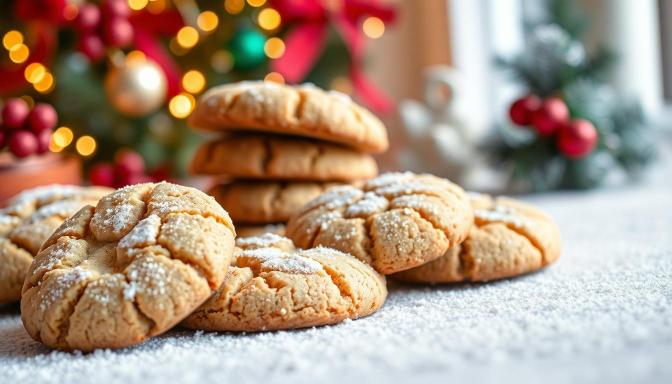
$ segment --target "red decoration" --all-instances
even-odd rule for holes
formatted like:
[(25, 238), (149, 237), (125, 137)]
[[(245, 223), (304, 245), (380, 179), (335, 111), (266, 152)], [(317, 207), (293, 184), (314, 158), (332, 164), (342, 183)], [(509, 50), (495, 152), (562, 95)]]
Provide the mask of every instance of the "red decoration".
[(133, 28), (129, 21), (126, 19), (116, 17), (111, 19), (110, 19), (104, 23), (104, 41), (109, 45), (115, 47), (124, 47), (130, 44), (133, 39)]
[(47, 131), (51, 131), (56, 125), (58, 117), (56, 112), (51, 105), (43, 103), (37, 103), (28, 116), (28, 122), (31, 129), (37, 134)]
[(104, 44), (102, 40), (97, 34), (93, 33), (85, 33), (80, 39), (78, 43), (78, 49), (92, 61), (98, 61), (102, 59), (105, 55), (105, 48)]
[(515, 101), (511, 106), (509, 110), (509, 116), (512, 122), (520, 126), (527, 126), (531, 124), (533, 114), (538, 110), (541, 105), (541, 100), (536, 95), (529, 95)]
[(101, 3), (101, 7), (103, 12), (107, 17), (111, 17), (128, 18), (130, 14), (130, 10), (128, 4), (126, 0), (106, 0)]
[(598, 140), (598, 134), (594, 125), (589, 121), (581, 119), (577, 119), (563, 125), (558, 132), (557, 145), (560, 152), (568, 158), (580, 158), (592, 152), (596, 145)]
[(42, 154), (46, 153), (49, 149), (49, 145), (51, 140), (52, 133), (50, 128), (49, 130), (45, 130), (40, 132), (36, 134), (37, 142), (37, 148), (36, 153), (38, 154)]
[(532, 124), (541, 135), (552, 135), (563, 124), (569, 120), (569, 111), (566, 105), (562, 99), (555, 97), (544, 99), (538, 110), (532, 115)]
[(23, 158), (32, 155), (36, 153), (38, 148), (38, 142), (36, 136), (32, 133), (28, 131), (24, 130), (19, 130), (21, 131), (14, 132), (9, 140), (9, 147), (13, 155), (19, 158)]
[(344, 0), (337, 2), (314, 0), (303, 0), (289, 1), (275, 0), (270, 3), (281, 15), (283, 24), (291, 26), (284, 40), (286, 48), (283, 56), (271, 62), (271, 69), (282, 74), (289, 83), (296, 83), (302, 81), (316, 62), (324, 48), (328, 27), (332, 24), (342, 37), (350, 53), (351, 60), (350, 73), (355, 93), (368, 107), (381, 112), (389, 111), (393, 105), (381, 92), (370, 83), (361, 70), (364, 58), (364, 41), (359, 24), (368, 16), (375, 16), (386, 22), (392, 22), (395, 17), (394, 9), (372, 0)]
[(122, 179), (126, 179), (132, 176), (139, 175), (143, 174), (145, 170), (145, 164), (144, 160), (138, 153), (133, 151), (128, 150), (126, 151), (122, 151), (115, 159), (116, 166), (115, 169), (116, 174)]
[(82, 31), (91, 31), (96, 29), (99, 27), (101, 19), (101, 14), (100, 10), (96, 5), (92, 4), (85, 4), (80, 7), (75, 21), (76, 27)]
[(109, 187), (115, 187), (115, 175), (114, 166), (109, 163), (98, 163), (91, 167), (89, 171), (89, 178), (92, 184), (95, 185)]
[(6, 101), (2, 110), (2, 123), (4, 127), (11, 129), (20, 129), (24, 124), (30, 112), (29, 108), (26, 102), (19, 98), (11, 98)]
[(131, 150), (126, 150), (119, 153), (115, 158), (114, 163), (99, 163), (93, 166), (89, 172), (89, 179), (93, 185), (105, 186), (118, 188), (129, 185), (147, 182), (158, 182), (166, 179), (166, 174), (170, 174), (164, 166), (157, 167), (146, 174), (144, 160), (138, 153)]

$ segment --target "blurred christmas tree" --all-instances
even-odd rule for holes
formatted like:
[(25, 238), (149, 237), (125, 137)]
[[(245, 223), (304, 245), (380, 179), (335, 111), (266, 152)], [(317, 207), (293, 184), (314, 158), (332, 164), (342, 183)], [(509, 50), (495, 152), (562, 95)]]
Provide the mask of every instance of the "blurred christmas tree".
[(389, 102), (362, 75), (363, 51), (366, 38), (378, 38), (394, 17), (394, 10), (373, 0), (322, 1), (318, 0), (216, 0), (212, 1), (178, 0), (17, 0), (0, 2), (0, 32), (6, 52), (0, 59), (0, 97), (21, 96), (30, 105), (39, 100), (53, 105), (58, 113), (58, 128), (54, 131), (50, 145), (51, 152), (73, 152), (85, 158), (87, 165), (97, 164), (92, 175), (93, 181), (103, 184), (125, 184), (145, 180), (144, 163), (157, 170), (157, 178), (181, 175), (197, 138), (184, 125), (184, 119), (191, 113), (197, 96), (209, 86), (248, 79), (295, 83), (305, 81), (351, 94), (375, 110), (382, 111), (390, 107)]
[(512, 123), (530, 130), (502, 127), (502, 141), (499, 150), (500, 160), (512, 167), (513, 182), (523, 189), (541, 190), (560, 188), (591, 188), (599, 185), (612, 172), (619, 171), (634, 178), (653, 157), (655, 152), (653, 129), (647, 125), (639, 101), (619, 94), (605, 82), (611, 66), (618, 59), (605, 47), (597, 49), (593, 55), (588, 55), (581, 40), (588, 23), (574, 1), (550, 0), (545, 17), (526, 25), (528, 39), (525, 53), (512, 59), (499, 58), (498, 62), (527, 87), (529, 93), (512, 104), (509, 112)]

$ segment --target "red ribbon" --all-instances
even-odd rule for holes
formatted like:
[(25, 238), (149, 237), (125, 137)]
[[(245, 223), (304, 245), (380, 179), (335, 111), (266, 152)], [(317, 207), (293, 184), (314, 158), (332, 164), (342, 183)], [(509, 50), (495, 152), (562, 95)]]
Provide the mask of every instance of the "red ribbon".
[(362, 70), (364, 55), (364, 40), (359, 26), (365, 17), (372, 16), (378, 17), (384, 22), (392, 22), (395, 17), (395, 9), (380, 4), (374, 0), (273, 0), (270, 5), (281, 14), (283, 24), (291, 26), (285, 37), (285, 52), (283, 56), (271, 62), (271, 69), (282, 74), (289, 83), (296, 83), (302, 81), (313, 67), (324, 49), (329, 25), (333, 24), (341, 36), (350, 54), (351, 59), (349, 72), (355, 94), (366, 105), (378, 112), (386, 112), (392, 109), (393, 103), (369, 81)]

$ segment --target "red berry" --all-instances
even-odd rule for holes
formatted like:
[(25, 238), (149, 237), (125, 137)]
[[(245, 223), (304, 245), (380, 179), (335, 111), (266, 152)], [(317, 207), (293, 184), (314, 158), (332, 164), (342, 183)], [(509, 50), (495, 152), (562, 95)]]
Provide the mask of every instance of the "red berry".
[(105, 16), (110, 18), (114, 17), (127, 18), (130, 14), (130, 10), (128, 4), (126, 0), (105, 0), (101, 5), (102, 10)]
[(43, 103), (37, 103), (32, 110), (29, 115), (28, 120), (30, 127), (35, 133), (39, 133), (45, 131), (50, 131), (56, 126), (57, 120), (57, 113), (51, 105)]
[(598, 134), (594, 125), (589, 121), (581, 119), (576, 119), (562, 126), (558, 133), (557, 144), (559, 151), (568, 158), (580, 158), (592, 152), (596, 145), (598, 140)]
[(23, 158), (31, 155), (36, 153), (38, 146), (38, 142), (36, 136), (32, 133), (28, 131), (24, 130), (20, 130), (12, 134), (12, 135), (9, 141), (9, 146), (10, 150), (15, 156), (19, 158)]
[(8, 128), (13, 129), (20, 129), (25, 123), (30, 111), (28, 106), (26, 102), (22, 99), (18, 98), (11, 98), (6, 101), (2, 110), (2, 117), (3, 125)]
[(96, 5), (92, 4), (83, 4), (79, 9), (76, 21), (76, 25), (79, 30), (84, 31), (90, 31), (95, 30), (99, 26), (101, 18), (101, 14), (100, 10)]
[(569, 111), (566, 105), (562, 99), (554, 97), (543, 100), (538, 110), (532, 115), (532, 124), (541, 135), (551, 135), (563, 124), (567, 122), (569, 118)]
[(131, 43), (134, 35), (133, 28), (128, 20), (121, 18), (112, 18), (104, 23), (104, 40), (108, 45), (116, 47), (124, 47)]
[(86, 55), (90, 60), (95, 62), (101, 60), (105, 55), (105, 47), (101, 38), (97, 34), (91, 33), (87, 33), (82, 36), (79, 41), (78, 46), (79, 51)]
[(144, 159), (136, 152), (129, 150), (125, 150), (118, 154), (115, 160), (117, 173), (121, 179), (122, 178), (131, 175), (141, 175), (144, 173), (145, 167)]
[(51, 130), (45, 130), (36, 134), (37, 142), (37, 148), (36, 153), (41, 154), (46, 153), (49, 149), (49, 145), (51, 141), (51, 138), (52, 134)]
[(533, 95), (529, 95), (515, 101), (511, 106), (509, 110), (509, 116), (512, 122), (520, 126), (528, 126), (531, 122), (533, 113), (539, 108), (541, 104), (541, 100), (537, 96)]
[(115, 175), (114, 166), (109, 163), (98, 163), (91, 167), (89, 171), (89, 177), (91, 184), (99, 186), (115, 187)]

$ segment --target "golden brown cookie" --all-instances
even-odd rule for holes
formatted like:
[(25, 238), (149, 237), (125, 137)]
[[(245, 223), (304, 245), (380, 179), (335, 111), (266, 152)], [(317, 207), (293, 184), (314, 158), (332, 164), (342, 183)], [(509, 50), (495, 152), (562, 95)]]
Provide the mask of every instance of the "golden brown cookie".
[(407, 173), (387, 173), (366, 182), (362, 188), (347, 186), (333, 188), (310, 202), (295, 216), (290, 219), (285, 231), (298, 247), (308, 248), (320, 245), (337, 249), (349, 253), (370, 264), (380, 273), (389, 274), (421, 265), (442, 256), (447, 250), (463, 241), (473, 223), (473, 214), (466, 193), (458, 186), (447, 180), (430, 175)]
[(135, 344), (169, 329), (201, 305), (221, 285), (232, 257), (235, 233), (229, 216), (212, 198), (195, 189), (167, 183), (148, 183), (122, 188), (102, 198), (96, 207), (87, 206), (63, 223), (45, 243), (31, 265), (24, 284), (21, 302), (21, 314), (24, 325), (31, 337), (52, 348), (89, 351), (98, 348), (119, 348)]
[(385, 151), (388, 147), (387, 132), (382, 122), (370, 112), (353, 102), (347, 95), (334, 91), (325, 91), (309, 84), (294, 86), (261, 81), (248, 81), (217, 86), (211, 89), (200, 97), (196, 107), (189, 119), (189, 124), (194, 127), (210, 131), (241, 130), (250, 130), (311, 137), (344, 144), (362, 151), (378, 153)]
[(285, 232), (285, 224), (281, 223), (274, 223), (276, 224), (256, 225), (237, 225), (236, 228), (237, 236), (244, 237), (249, 237), (262, 235), (268, 233), (284, 236)]
[(191, 163), (191, 172), (195, 174), (228, 175), (232, 177), (262, 179), (330, 181), (344, 181), (370, 178), (377, 175), (378, 169), (375, 161), (372, 156), (339, 145), (314, 140), (268, 135), (235, 135), (217, 140), (203, 143), (199, 148)]
[(51, 185), (27, 190), (9, 200), (7, 206), (0, 210), (0, 304), (18, 301), (21, 296), (21, 290), (25, 276), (34, 256), (39, 250), (42, 244), (63, 221), (74, 214), (81, 208), (88, 204), (96, 204), (99, 199), (113, 190), (105, 188), (93, 187), (83, 187), (67, 185)]
[(283, 222), (287, 221), (292, 215), (299, 211), (306, 202), (316, 197), (329, 188), (339, 184), (333, 183), (308, 182), (251, 181), (236, 180), (230, 183), (217, 185), (213, 187), (208, 191), (229, 213), (236, 224), (261, 224)]
[(297, 250), (289, 239), (273, 234), (238, 239), (234, 260), (226, 279), (220, 288), (208, 301), (185, 320), (182, 324), (194, 329), (221, 331), (258, 331), (300, 328), (338, 323), (348, 318), (354, 319), (370, 315), (382, 306), (387, 295), (385, 278), (368, 266), (350, 255), (331, 249), (321, 247), (308, 250)]
[(472, 195), (472, 203), (474, 210), (475, 224), (465, 242), (449, 249), (444, 256), (418, 267), (391, 275), (394, 279), (411, 282), (426, 283), (448, 283), (468, 281), (481, 282), (516, 276), (537, 270), (555, 261), (560, 256), (560, 239), (557, 227), (550, 217), (533, 206), (512, 199), (501, 197), (494, 199), (486, 195)]

